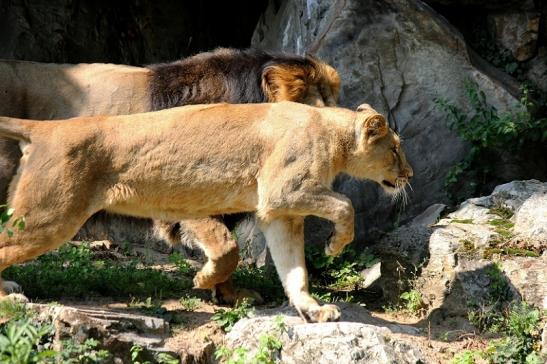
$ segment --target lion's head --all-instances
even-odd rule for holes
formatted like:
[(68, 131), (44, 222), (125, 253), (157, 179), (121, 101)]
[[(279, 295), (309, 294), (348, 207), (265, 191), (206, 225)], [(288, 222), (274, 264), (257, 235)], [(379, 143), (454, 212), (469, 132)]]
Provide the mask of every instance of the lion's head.
[(328, 106), (336, 106), (337, 101), (340, 89), (340, 78), (338, 73), (333, 67), (308, 54), (304, 59), (296, 58), (283, 61), (272, 62), (264, 68), (262, 76), (262, 88), (268, 102), (293, 101), (319, 107)]
[(392, 194), (403, 191), (413, 175), (413, 171), (407, 160), (401, 145), (400, 137), (389, 126), (385, 118), (366, 103), (358, 107), (355, 123), (355, 147), (348, 159), (348, 172), (356, 177), (370, 179), (380, 183), (385, 191)]

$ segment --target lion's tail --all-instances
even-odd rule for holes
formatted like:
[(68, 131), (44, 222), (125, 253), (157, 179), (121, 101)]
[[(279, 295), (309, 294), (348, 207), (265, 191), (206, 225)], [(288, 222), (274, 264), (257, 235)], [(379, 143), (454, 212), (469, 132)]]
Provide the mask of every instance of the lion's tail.
[(31, 138), (31, 132), (32, 126), (34, 122), (27, 120), (20, 119), (8, 117), (0, 117), (0, 136), (21, 141), (30, 142)]

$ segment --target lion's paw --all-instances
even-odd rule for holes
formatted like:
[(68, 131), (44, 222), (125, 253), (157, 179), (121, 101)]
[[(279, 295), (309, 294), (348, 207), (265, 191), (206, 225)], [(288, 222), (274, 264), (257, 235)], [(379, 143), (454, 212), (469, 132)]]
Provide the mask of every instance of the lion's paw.
[(336, 321), (340, 318), (341, 312), (338, 306), (330, 304), (326, 304), (324, 305), (311, 308), (306, 311), (306, 314), (310, 320), (310, 321), (319, 323), (323, 322)]
[(213, 300), (215, 303), (224, 304), (235, 306), (241, 302), (245, 301), (253, 305), (260, 305), (264, 303), (264, 300), (261, 295), (257, 292), (252, 290), (241, 288), (236, 288), (230, 291), (224, 290), (222, 291), (213, 289)]
[(198, 272), (195, 276), (193, 280), (193, 284), (195, 289), (213, 289), (215, 286), (216, 282), (211, 275), (207, 275), (202, 273), (203, 272)]
[(342, 234), (338, 232), (333, 232), (328, 241), (325, 247), (325, 254), (329, 256), (335, 257), (341, 254), (345, 247), (347, 245), (352, 242), (354, 237), (353, 234)]

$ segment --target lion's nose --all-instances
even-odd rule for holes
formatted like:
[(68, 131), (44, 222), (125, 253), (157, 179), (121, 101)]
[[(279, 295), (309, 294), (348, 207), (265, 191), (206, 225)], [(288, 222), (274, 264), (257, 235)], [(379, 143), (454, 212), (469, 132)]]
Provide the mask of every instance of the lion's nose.
[(413, 176), (413, 172), (412, 168), (408, 168), (407, 171), (407, 177), (409, 181), (411, 180)]

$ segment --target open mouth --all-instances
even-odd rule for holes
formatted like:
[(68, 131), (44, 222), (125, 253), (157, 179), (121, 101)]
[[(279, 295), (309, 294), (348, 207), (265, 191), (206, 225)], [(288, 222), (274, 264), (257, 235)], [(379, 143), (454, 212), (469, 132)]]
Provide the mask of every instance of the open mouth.
[(392, 183), (386, 180), (383, 180), (382, 183), (384, 185), (391, 188), (396, 188), (396, 186)]

